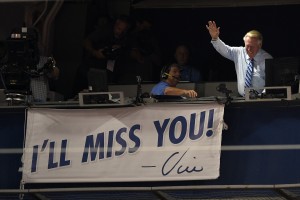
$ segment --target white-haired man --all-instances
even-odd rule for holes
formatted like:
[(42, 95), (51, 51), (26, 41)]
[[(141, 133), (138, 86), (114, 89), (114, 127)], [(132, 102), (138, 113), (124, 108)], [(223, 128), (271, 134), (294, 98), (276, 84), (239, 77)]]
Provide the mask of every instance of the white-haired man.
[[(233, 61), (235, 65), (235, 68), (237, 76), (238, 91), (241, 96), (245, 96), (245, 87), (262, 88), (265, 86), (265, 59), (269, 59), (273, 57), (268, 53), (262, 49), (262, 44), (263, 38), (261, 33), (256, 30), (252, 30), (246, 33), (243, 39), (244, 41), (244, 47), (232, 47), (225, 44), (219, 37), (220, 31), (220, 27), (218, 27), (214, 21), (209, 21), (206, 27), (208, 30), (212, 39), (211, 42), (216, 50), (224, 57)], [(253, 68), (249, 74), (247, 71), (250, 61)], [(246, 76), (250, 76), (250, 81), (249, 86), (246, 80)], [(263, 90), (256, 90), (260, 93)]]

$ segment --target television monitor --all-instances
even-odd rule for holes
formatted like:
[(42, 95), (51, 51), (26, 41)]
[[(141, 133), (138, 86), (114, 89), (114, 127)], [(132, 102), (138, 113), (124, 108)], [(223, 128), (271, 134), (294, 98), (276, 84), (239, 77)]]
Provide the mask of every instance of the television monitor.
[[(100, 69), (91, 68), (88, 72), (87, 75), (89, 87), (92, 87), (92, 92), (108, 92), (107, 74), (106, 70)], [(109, 101), (109, 95), (107, 94), (97, 94), (99, 95), (94, 95), (90, 97), (89, 96), (85, 96), (83, 97), (83, 101), (88, 104), (96, 104), (111, 103), (111, 101)]]
[(106, 70), (92, 68), (88, 71), (87, 75), (88, 81), (89, 86), (91, 86), (93, 92), (106, 92), (108, 91), (107, 74)]
[(298, 93), (299, 81), (297, 77), (298, 74), (299, 76), (300, 62), (300, 57), (277, 57), (279, 58), (267, 59), (265, 61), (265, 85), (266, 87), (287, 86), (291, 86), (291, 90), (293, 94)]

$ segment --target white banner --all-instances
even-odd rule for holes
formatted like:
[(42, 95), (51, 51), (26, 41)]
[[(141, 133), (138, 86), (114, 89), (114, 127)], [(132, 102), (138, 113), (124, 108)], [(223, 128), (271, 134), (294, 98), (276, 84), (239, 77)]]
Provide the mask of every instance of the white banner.
[(220, 157), (224, 106), (217, 104), (156, 104), (135, 107), (117, 108), (87, 109), (45, 109), (41, 108), (29, 109), (27, 113), (26, 139), (23, 160), (23, 183), (79, 182), (115, 182), (148, 181), (193, 180), (215, 179), (219, 177)]

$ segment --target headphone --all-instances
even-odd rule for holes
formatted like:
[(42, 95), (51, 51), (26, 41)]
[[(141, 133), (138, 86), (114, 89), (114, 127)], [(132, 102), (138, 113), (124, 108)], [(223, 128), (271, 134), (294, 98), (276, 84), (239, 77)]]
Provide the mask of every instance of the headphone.
[(170, 70), (170, 66), (167, 65), (163, 67), (161, 71), (161, 79), (167, 79), (169, 75), (170, 74), (168, 74)]

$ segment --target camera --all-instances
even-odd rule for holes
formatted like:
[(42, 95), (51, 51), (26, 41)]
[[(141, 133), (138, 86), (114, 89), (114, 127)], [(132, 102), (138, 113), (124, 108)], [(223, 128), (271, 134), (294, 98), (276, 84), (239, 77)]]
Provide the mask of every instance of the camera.
[(32, 33), (27, 32), (27, 27), (22, 27), (21, 29), (17, 29), (13, 30), (10, 36), (6, 41), (2, 41), (1, 49), (0, 74), (1, 72), (2, 83), (4, 84), (4, 88), (10, 91), (23, 91), (25, 92), (29, 91), (30, 83), (30, 78), (34, 75), (36, 75), (37, 67), (38, 62), (39, 64), (39, 52), (37, 42), (37, 37)]
[(106, 47), (102, 50), (104, 51), (102, 52), (107, 59), (114, 60), (119, 56), (121, 52), (121, 48), (114, 48), (110, 47)]

